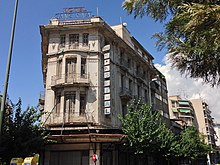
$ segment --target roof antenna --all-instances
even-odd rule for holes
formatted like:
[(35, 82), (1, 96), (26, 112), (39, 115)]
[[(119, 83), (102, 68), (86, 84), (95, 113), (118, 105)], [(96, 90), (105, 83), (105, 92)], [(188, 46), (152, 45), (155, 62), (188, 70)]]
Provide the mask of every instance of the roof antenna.
[(120, 24), (122, 24), (122, 18), (120, 16)]
[(98, 6), (97, 9), (97, 16), (99, 16)]

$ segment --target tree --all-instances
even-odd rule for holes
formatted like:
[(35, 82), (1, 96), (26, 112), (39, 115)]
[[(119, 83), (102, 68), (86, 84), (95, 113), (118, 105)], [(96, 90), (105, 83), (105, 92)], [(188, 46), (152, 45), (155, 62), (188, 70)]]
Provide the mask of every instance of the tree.
[(152, 112), (151, 108), (148, 105), (144, 104), (137, 103), (136, 105), (130, 105), (128, 108), (128, 113), (125, 118), (120, 117), (123, 127), (122, 129), (125, 134), (127, 134), (128, 144), (129, 148), (130, 148), (137, 154), (147, 155), (150, 154), (160, 154), (161, 156), (168, 157), (173, 156), (175, 153), (175, 145), (176, 147), (174, 134), (170, 131), (166, 125), (162, 120), (160, 114), (157, 112)]
[(165, 46), (168, 50), (169, 58), (175, 68), (176, 67), (182, 74), (186, 73), (189, 77), (194, 78), (203, 78), (204, 82), (209, 83), (213, 86), (220, 85), (220, 52), (220, 42), (219, 38), (220, 24), (220, 0), (177, 0), (173, 1), (169, 0), (164, 0), (160, 1), (154, 0), (150, 1), (146, 0), (125, 0), (123, 4), (124, 9), (128, 11), (129, 15), (133, 13), (135, 17), (142, 17), (145, 15), (152, 17), (155, 21), (167, 22), (165, 25), (165, 31), (154, 35), (158, 40), (157, 45), (159, 50), (163, 49)]
[(22, 103), (20, 98), (18, 102), (18, 103), (14, 105), (15, 104), (10, 103), (11, 110), (7, 110), (4, 116), (2, 133), (0, 145), (0, 157), (4, 159), (2, 160), (8, 163), (13, 157), (23, 157), (23, 158), (31, 155), (35, 153), (39, 153), (41, 150), (47, 136), (46, 132), (40, 127), (40, 120), (41, 114), (38, 108), (33, 107), (29, 107), (24, 111), (22, 111), (21, 107)]
[(200, 157), (205, 156), (209, 153), (211, 152), (211, 147), (205, 143), (204, 138), (200, 135), (195, 127), (187, 127), (187, 128), (183, 130), (179, 137), (179, 142), (177, 148), (177, 149), (182, 152), (179, 152), (179, 156), (188, 158), (192, 159), (196, 159)]
[(205, 144), (204, 140), (195, 127), (188, 127), (183, 130), (179, 135), (176, 135), (170, 130), (162, 119), (162, 117), (158, 111), (152, 111), (151, 107), (145, 104), (141, 104), (138, 102), (137, 104), (133, 104), (128, 107), (128, 113), (123, 119), (121, 116), (119, 117), (122, 122), (122, 130), (127, 136), (127, 144), (128, 148), (132, 150), (136, 154), (145, 156), (150, 155), (154, 155), (161, 156), (169, 160), (174, 160), (177, 158), (183, 158), (196, 159), (209, 153), (212, 149), (206, 144)]

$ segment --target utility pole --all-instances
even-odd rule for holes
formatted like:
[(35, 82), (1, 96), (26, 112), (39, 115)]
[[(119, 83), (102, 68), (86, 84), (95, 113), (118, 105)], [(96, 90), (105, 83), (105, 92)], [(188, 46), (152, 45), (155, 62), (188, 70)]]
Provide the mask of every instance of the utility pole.
[(11, 59), (12, 55), (12, 51), (14, 38), (14, 34), (16, 21), (17, 14), (18, 0), (15, 1), (14, 13), (13, 17), (12, 28), (10, 42), (8, 56), (8, 60), (6, 68), (6, 75), (5, 79), (4, 88), (2, 99), (1, 105), (0, 116), (0, 139), (2, 135), (2, 127), (3, 117), (5, 110), (6, 98), (7, 94), (8, 82), (10, 70)]

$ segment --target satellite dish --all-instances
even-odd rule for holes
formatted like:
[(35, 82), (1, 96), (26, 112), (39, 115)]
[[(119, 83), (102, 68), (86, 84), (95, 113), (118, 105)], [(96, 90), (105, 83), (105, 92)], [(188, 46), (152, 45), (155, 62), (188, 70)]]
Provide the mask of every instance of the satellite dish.
[(127, 23), (124, 22), (123, 25), (125, 28), (127, 25)]

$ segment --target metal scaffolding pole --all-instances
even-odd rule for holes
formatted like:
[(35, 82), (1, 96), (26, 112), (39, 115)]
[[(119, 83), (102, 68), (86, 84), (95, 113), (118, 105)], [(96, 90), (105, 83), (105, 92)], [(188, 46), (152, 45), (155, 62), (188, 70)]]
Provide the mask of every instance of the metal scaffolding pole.
[(12, 28), (10, 42), (8, 56), (8, 60), (6, 68), (6, 74), (5, 78), (4, 89), (2, 99), (0, 115), (0, 138), (2, 134), (2, 127), (3, 117), (5, 110), (6, 98), (7, 94), (8, 82), (10, 70), (11, 61), (12, 53), (13, 43), (14, 39), (14, 35), (16, 20), (17, 14), (18, 0), (15, 1), (14, 13), (13, 17)]

